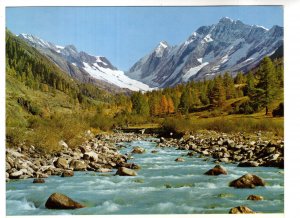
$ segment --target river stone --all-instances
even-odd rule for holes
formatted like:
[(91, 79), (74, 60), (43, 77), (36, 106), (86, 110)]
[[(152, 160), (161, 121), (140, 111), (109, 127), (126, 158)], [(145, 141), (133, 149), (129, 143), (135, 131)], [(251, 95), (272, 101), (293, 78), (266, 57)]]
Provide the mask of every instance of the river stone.
[(116, 173), (116, 175), (123, 176), (137, 176), (137, 174), (134, 170), (126, 168), (127, 167), (122, 167), (118, 168), (118, 169)]
[(224, 158), (220, 158), (219, 161), (226, 163), (230, 162), (229, 158), (225, 157)]
[(142, 168), (138, 165), (134, 163), (123, 163), (122, 162), (121, 167), (124, 167), (130, 169), (134, 169), (138, 170)]
[(11, 164), (10, 166), (9, 162), (6, 161), (6, 171), (10, 170), (11, 168)]
[(53, 193), (48, 199), (46, 203), (45, 202), (45, 207), (49, 209), (72, 209), (83, 208), (85, 207), (81, 204), (62, 194), (58, 193)]
[(58, 142), (59, 146), (60, 146), (64, 148), (64, 149), (68, 149), (68, 147), (67, 143), (62, 140), (60, 142), (59, 140), (59, 144)]
[(254, 212), (249, 208), (245, 206), (240, 206), (232, 208), (231, 208), (229, 212), (229, 214), (253, 214)]
[(88, 152), (84, 153), (83, 158), (83, 159), (97, 162), (98, 160), (98, 154), (93, 151)]
[(68, 168), (68, 161), (64, 158), (60, 157), (54, 162), (54, 166), (57, 168), (61, 168), (66, 169)]
[(265, 151), (265, 153), (269, 154), (273, 154), (276, 150), (276, 148), (274, 147), (267, 147)]
[(33, 181), (33, 183), (45, 183), (45, 180), (41, 178), (35, 178)]
[(104, 168), (97, 169), (97, 172), (104, 173), (112, 172), (112, 170), (110, 169), (105, 168)]
[(206, 175), (212, 175), (216, 176), (222, 174), (227, 175), (227, 170), (223, 167), (219, 165), (216, 165), (215, 167), (211, 169), (204, 173)]
[(88, 148), (87, 148), (83, 146), (79, 146), (79, 148), (81, 152), (82, 154), (83, 152), (83, 154), (88, 152), (89, 151)]
[(21, 170), (14, 172), (10, 174), (9, 178), (12, 179), (17, 179), (21, 177), (19, 176), (22, 176), (24, 172)]
[(87, 166), (85, 162), (84, 161), (76, 160), (72, 160), (70, 164), (70, 168), (73, 168), (74, 171), (82, 171), (86, 170)]
[(152, 150), (151, 153), (158, 153), (158, 151), (156, 150)]
[(256, 161), (243, 161), (239, 163), (238, 166), (239, 167), (258, 167), (259, 165), (260, 164)]
[(179, 157), (174, 160), (177, 162), (184, 162), (185, 160), (183, 158)]
[(248, 200), (254, 200), (255, 201), (264, 200), (263, 196), (257, 195), (249, 195), (247, 199)]
[(74, 176), (74, 172), (71, 170), (67, 170), (63, 172), (61, 176), (62, 177), (70, 177)]
[(251, 174), (246, 174), (241, 177), (231, 182), (230, 182), (229, 186), (231, 187), (242, 188), (255, 188), (255, 186), (265, 186), (265, 181), (259, 177), (255, 175)]
[(130, 152), (136, 154), (141, 154), (145, 152), (145, 149), (140, 147), (134, 147), (132, 151)]

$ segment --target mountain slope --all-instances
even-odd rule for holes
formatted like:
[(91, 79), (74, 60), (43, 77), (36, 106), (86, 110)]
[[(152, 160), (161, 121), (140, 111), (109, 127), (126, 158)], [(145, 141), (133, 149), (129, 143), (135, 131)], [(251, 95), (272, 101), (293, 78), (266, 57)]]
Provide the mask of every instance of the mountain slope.
[(211, 78), (218, 74), (222, 74), (227, 71), (234, 73), (241, 71), (245, 72), (256, 66), (263, 57), (272, 55), (279, 47), (283, 45), (283, 28), (278, 26), (274, 26), (269, 30), (261, 26), (249, 25), (245, 24), (239, 20), (235, 21), (224, 16), (217, 24), (209, 26), (203, 26), (199, 28), (182, 44), (174, 47), (167, 46), (161, 56), (156, 55), (156, 50), (158, 50), (159, 46), (151, 53), (138, 61), (126, 74), (130, 77), (141, 81), (153, 87), (165, 87), (192, 80), (197, 80), (207, 78)]
[(53, 43), (47, 42), (35, 36), (27, 34), (20, 34), (18, 37), (24, 40), (37, 49), (46, 56), (66, 73), (82, 82), (87, 82), (92, 83), (101, 87), (107, 90), (116, 91), (121, 91), (121, 89), (127, 89), (133, 91), (137, 91), (141, 90), (144, 91), (149, 90), (149, 86), (126, 76), (123, 71), (119, 70), (110, 63), (105, 57), (95, 56), (90, 55), (84, 52), (78, 52), (75, 46), (69, 45), (64, 47), (55, 45)]

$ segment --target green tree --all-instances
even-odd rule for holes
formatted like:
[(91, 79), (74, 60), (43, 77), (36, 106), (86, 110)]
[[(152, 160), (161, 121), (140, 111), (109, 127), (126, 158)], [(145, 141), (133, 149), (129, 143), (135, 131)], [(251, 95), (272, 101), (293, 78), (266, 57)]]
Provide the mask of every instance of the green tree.
[(216, 76), (214, 80), (214, 85), (211, 93), (210, 100), (213, 105), (213, 106), (218, 107), (222, 107), (225, 102), (226, 98), (226, 93), (225, 89), (223, 85), (223, 81), (221, 76)]
[(268, 113), (268, 107), (275, 97), (277, 93), (278, 85), (278, 81), (276, 75), (275, 68), (273, 64), (273, 63), (269, 57), (265, 57), (262, 61), (259, 67), (257, 74), (259, 81), (257, 85), (256, 90), (258, 94), (258, 99), (257, 99), (266, 110), (266, 116)]
[(182, 111), (187, 114), (188, 113), (190, 108), (192, 105), (192, 98), (191, 93), (189, 89), (185, 88), (182, 93), (180, 99), (179, 109), (180, 107)]
[(223, 77), (223, 81), (226, 94), (226, 99), (230, 99), (235, 97), (235, 90), (233, 78), (230, 76), (228, 72), (226, 72)]
[(234, 80), (234, 83), (237, 84), (244, 84), (246, 81), (246, 79), (244, 75), (243, 76), (243, 72), (239, 71), (236, 76)]
[(140, 92), (134, 92), (131, 97), (133, 112), (140, 115), (145, 115), (145, 116), (149, 115), (150, 110), (147, 97)]

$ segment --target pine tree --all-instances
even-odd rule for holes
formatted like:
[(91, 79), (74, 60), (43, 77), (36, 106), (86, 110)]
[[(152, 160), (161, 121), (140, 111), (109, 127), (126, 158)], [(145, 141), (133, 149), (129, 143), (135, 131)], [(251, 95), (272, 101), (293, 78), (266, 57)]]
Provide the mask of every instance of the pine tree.
[(182, 110), (183, 112), (187, 114), (188, 113), (192, 103), (191, 100), (191, 92), (186, 88), (185, 88), (182, 93), (180, 98), (180, 102), (179, 106)]
[(226, 92), (223, 85), (223, 81), (221, 76), (219, 76), (214, 79), (215, 80), (214, 85), (212, 91), (212, 99), (211, 99), (213, 106), (218, 107), (222, 107), (225, 102), (226, 98)]
[(226, 72), (223, 77), (223, 81), (225, 89), (226, 95), (226, 99), (230, 99), (235, 97), (235, 90), (233, 78), (230, 76), (228, 72)]
[(244, 75), (243, 76), (243, 72), (239, 71), (236, 76), (234, 80), (234, 83), (237, 84), (244, 84), (246, 81), (246, 79)]
[(150, 110), (147, 97), (140, 92), (136, 92), (132, 94), (131, 98), (133, 110), (136, 114), (142, 115), (146, 116), (149, 115)]
[(259, 99), (257, 99), (262, 105), (266, 110), (266, 116), (268, 113), (268, 107), (276, 95), (276, 94), (278, 87), (278, 81), (276, 77), (275, 67), (274, 66), (270, 58), (269, 57), (265, 57), (262, 61), (260, 65), (259, 69), (257, 73), (259, 81), (257, 85), (257, 90)]

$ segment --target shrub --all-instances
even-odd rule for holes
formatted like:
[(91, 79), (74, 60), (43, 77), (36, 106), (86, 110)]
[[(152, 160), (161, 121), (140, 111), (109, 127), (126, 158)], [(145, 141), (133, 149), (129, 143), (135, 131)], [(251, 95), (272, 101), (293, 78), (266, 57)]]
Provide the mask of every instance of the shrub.
[(283, 102), (279, 104), (277, 108), (272, 111), (273, 118), (274, 117), (283, 117), (284, 115), (284, 103)]

